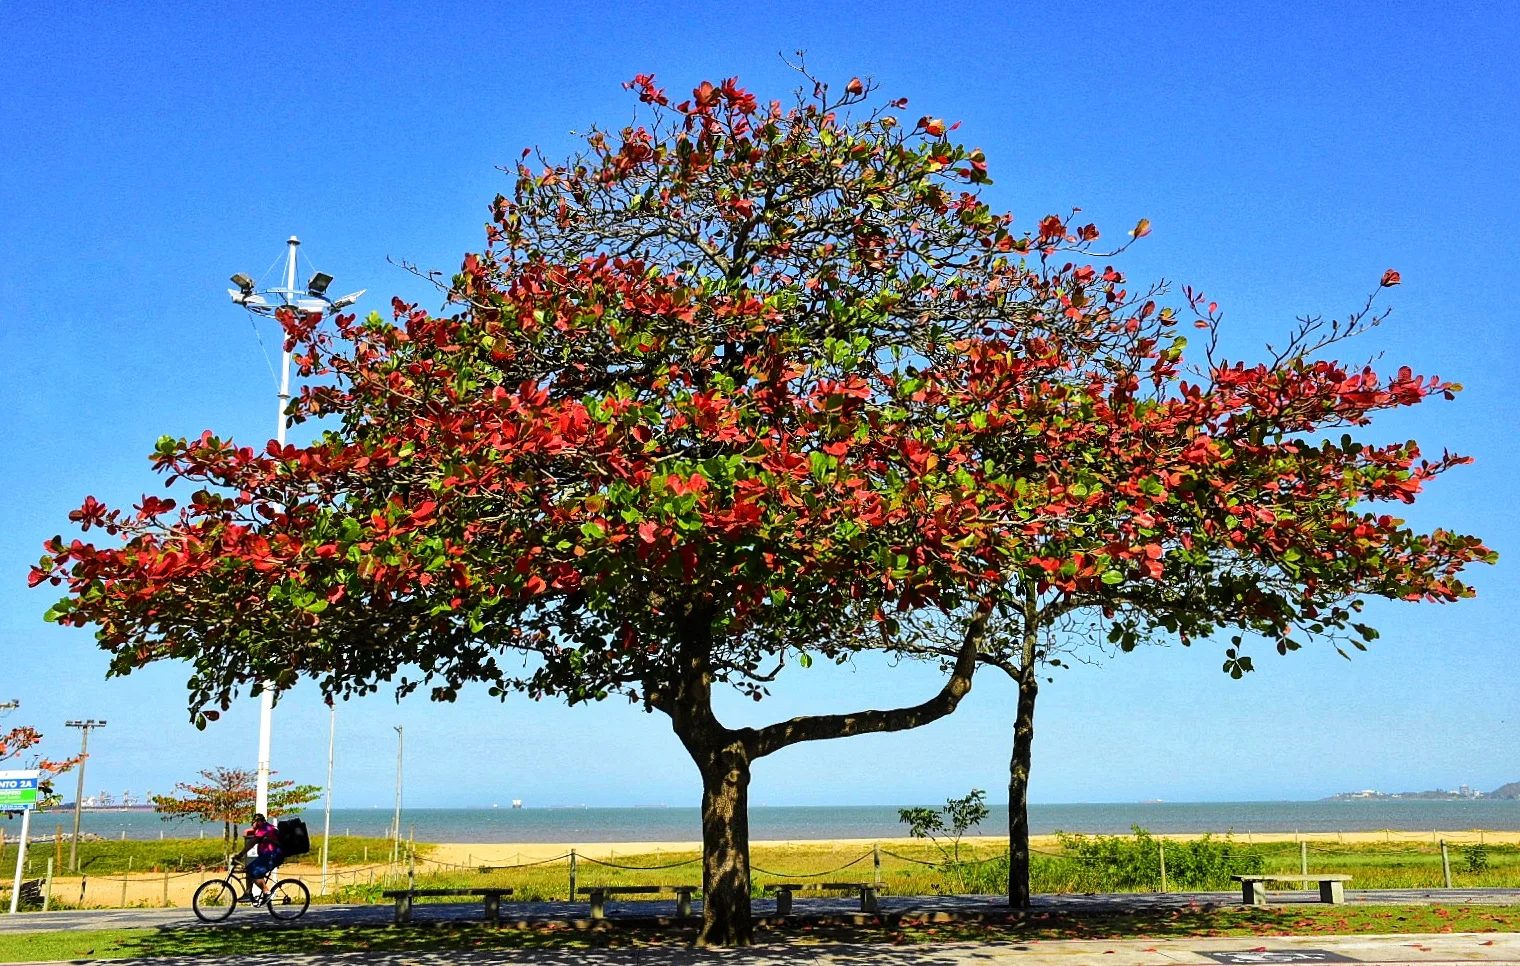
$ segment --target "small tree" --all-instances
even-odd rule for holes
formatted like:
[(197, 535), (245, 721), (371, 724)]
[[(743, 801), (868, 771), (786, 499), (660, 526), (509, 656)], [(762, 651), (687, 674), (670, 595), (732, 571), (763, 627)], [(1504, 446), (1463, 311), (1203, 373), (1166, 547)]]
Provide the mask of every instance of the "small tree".
[[(42, 743), (43, 735), (35, 727), (19, 726), (0, 734), (0, 764), (20, 765), (29, 770), (34, 768), (40, 772), (38, 786), (40, 807), (56, 804), (57, 800), (52, 781), (59, 775), (66, 772), (83, 760), (83, 756), (77, 755), (67, 759), (55, 760), (43, 759), (34, 750)], [(13, 710), (20, 702), (10, 704)]]
[(907, 825), (911, 837), (929, 840), (940, 854), (942, 868), (947, 869), (959, 892), (966, 892), (967, 868), (961, 856), (961, 841), (966, 832), (980, 825), (989, 813), (985, 800), (985, 790), (973, 789), (966, 797), (948, 799), (941, 811), (922, 806), (899, 809), (899, 821)]
[[(256, 774), (253, 770), (218, 768), (199, 771), (203, 783), (177, 783), (175, 787), (177, 794), (154, 796), (151, 803), (165, 821), (176, 819), (195, 820), (206, 823), (219, 822), (223, 823), (224, 841), (232, 842), (236, 823), (250, 819), (257, 800)], [(313, 785), (298, 785), (291, 781), (279, 781), (268, 784), (268, 818), (272, 821), (279, 816), (300, 811), (304, 805), (320, 797), (322, 789)]]
[[(1461, 386), (1403, 368), (1391, 376), (1317, 357), (1324, 351), (1383, 322), (1372, 298), (1344, 319), (1302, 318), (1283, 344), (1252, 365), (1219, 358), (1220, 313), (1200, 292), (1184, 289), (1186, 304), (1206, 339), (1201, 357), (1190, 360), (1173, 311), (1110, 291), (1114, 325), (1125, 337), (1097, 354), (1069, 341), (1051, 346), (1063, 363), (1059, 377), (1010, 388), (1009, 399), (989, 407), (988, 419), (1008, 418), (1015, 432), (991, 439), (990, 459), (1031, 459), (1053, 495), (1044, 519), (1007, 518), (1007, 526), (1019, 534), (989, 616), (963, 611), (959, 624), (936, 615), (902, 650), (924, 656), (954, 654), (961, 627), (975, 617), (985, 628), (979, 660), (1006, 672), (1018, 685), (1010, 775), (1010, 904), (1021, 908), (1030, 904), (1027, 800), (1039, 676), (1069, 653), (1106, 646), (1127, 652), (1149, 641), (1192, 642), (1229, 634), (1222, 669), (1236, 680), (1254, 669), (1247, 639), (1262, 640), (1284, 656), (1316, 640), (1349, 657), (1348, 648), (1364, 650), (1379, 634), (1359, 618), (1368, 598), (1449, 603), (1475, 595), (1459, 576), (1468, 565), (1498, 559), (1478, 538), (1442, 530), (1420, 533), (1374, 504), (1413, 503), (1426, 482), (1471, 459), (1448, 453), (1427, 461), (1414, 441), (1378, 445), (1351, 436), (1381, 412), (1412, 406), (1434, 395), (1451, 399)], [(1391, 270), (1380, 287), (1400, 283)], [(1044, 396), (1037, 411), (1025, 400)]]

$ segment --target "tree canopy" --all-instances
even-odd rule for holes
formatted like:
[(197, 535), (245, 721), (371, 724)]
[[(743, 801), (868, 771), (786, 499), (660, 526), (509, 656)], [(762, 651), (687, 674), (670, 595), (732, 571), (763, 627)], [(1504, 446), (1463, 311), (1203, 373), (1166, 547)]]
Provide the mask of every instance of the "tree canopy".
[[(231, 841), (235, 824), (252, 819), (257, 798), (256, 774), (253, 770), (218, 767), (200, 771), (201, 783), (176, 783), (174, 794), (153, 796), (153, 807), (165, 820), (180, 819), (223, 824), (225, 840)], [(272, 821), (278, 816), (300, 811), (303, 806), (320, 797), (321, 788), (311, 785), (297, 785), (293, 780), (270, 781), (268, 791), (268, 818)]]

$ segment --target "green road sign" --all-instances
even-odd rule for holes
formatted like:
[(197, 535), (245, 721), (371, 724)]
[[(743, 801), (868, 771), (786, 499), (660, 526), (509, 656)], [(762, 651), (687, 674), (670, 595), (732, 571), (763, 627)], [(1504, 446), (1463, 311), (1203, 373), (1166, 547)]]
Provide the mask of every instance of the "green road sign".
[(9, 770), (0, 772), (0, 811), (26, 810), (35, 808), (39, 799), (40, 770)]

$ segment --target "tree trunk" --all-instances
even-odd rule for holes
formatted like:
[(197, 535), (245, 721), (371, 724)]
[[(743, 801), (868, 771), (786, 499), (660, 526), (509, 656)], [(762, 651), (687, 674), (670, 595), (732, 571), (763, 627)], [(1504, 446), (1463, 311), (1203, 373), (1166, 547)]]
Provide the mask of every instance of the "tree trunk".
[(1029, 908), (1031, 904), (1029, 830), (1027, 801), (1034, 732), (1034, 717), (1038, 686), (1038, 676), (1036, 667), (1026, 665), (1019, 681), (1019, 687), (1012, 754), (1010, 764), (1008, 821), (1009, 827), (1010, 861), (1008, 886), (1010, 907), (1017, 909)]
[(734, 741), (719, 749), (701, 766), (703, 782), (702, 815), (703, 837), (703, 925), (697, 941), (698, 945), (749, 945), (753, 938), (751, 911), (747, 798), (751, 776), (749, 756), (740, 742)]
[(726, 730), (713, 713), (711, 703), (710, 620), (694, 616), (681, 640), (683, 665), (666, 688), (657, 683), (645, 686), (645, 702), (670, 714), (673, 730), (697, 765), (703, 780), (703, 925), (697, 941), (699, 945), (748, 945), (754, 940), (750, 892), (747, 798), (753, 760), (799, 742), (908, 729), (929, 723), (951, 713), (970, 689), (979, 647), (985, 633), (988, 607), (982, 608), (971, 623), (952, 674), (939, 693), (922, 704), (889, 710), (869, 710), (843, 715), (803, 716), (758, 729)]

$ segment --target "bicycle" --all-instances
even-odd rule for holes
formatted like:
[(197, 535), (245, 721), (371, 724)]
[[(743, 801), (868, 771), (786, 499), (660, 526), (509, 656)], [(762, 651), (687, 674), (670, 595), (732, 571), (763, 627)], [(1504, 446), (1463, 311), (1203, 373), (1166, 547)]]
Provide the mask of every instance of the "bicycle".
[[(227, 877), (207, 880), (198, 886), (192, 898), (192, 909), (199, 920), (209, 923), (225, 921), (230, 916), (239, 902), (257, 904), (252, 893), (253, 885), (252, 879), (246, 875), (246, 867), (238, 857), (228, 863)], [(271, 915), (280, 920), (294, 920), (304, 915), (310, 904), (309, 888), (300, 880), (294, 878), (278, 879), (279, 868), (270, 870), (268, 877), (273, 882), (262, 897)], [(240, 886), (238, 875), (239, 869), (245, 872)]]

